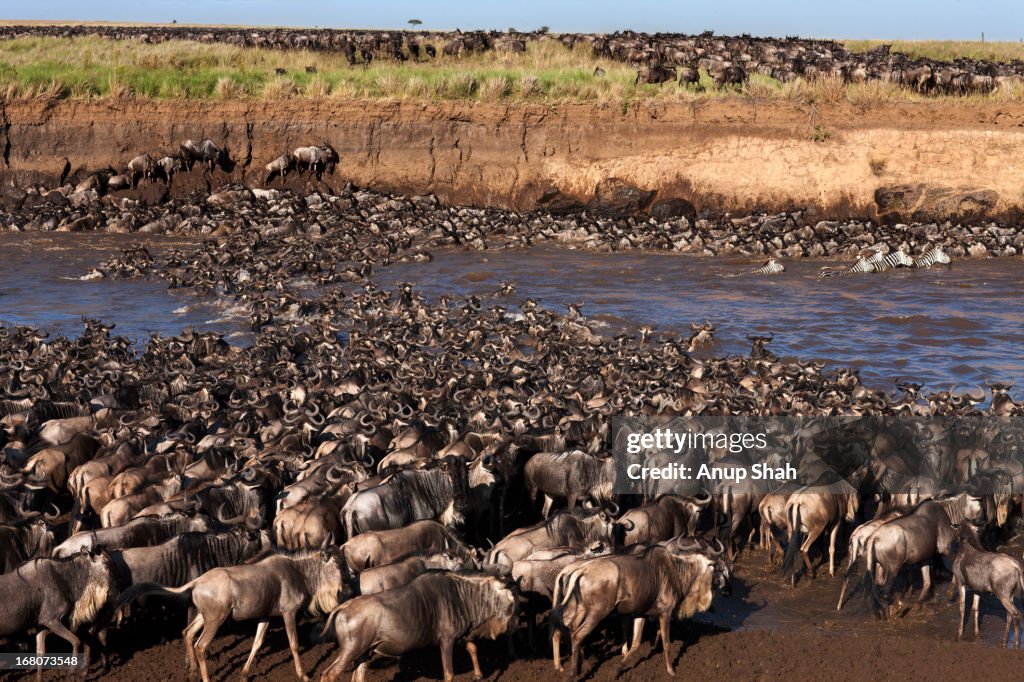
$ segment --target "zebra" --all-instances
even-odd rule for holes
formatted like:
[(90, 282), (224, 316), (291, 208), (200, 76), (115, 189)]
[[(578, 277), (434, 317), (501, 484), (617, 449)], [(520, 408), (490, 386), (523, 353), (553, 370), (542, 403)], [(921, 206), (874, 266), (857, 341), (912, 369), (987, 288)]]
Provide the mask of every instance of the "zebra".
[(752, 274), (763, 275), (779, 274), (785, 271), (785, 266), (774, 257), (770, 257), (768, 261), (761, 267), (753, 271)]
[(824, 266), (819, 270), (818, 278), (825, 278), (856, 273), (867, 273), (876, 271), (876, 263), (866, 258), (860, 257), (854, 265), (844, 269), (831, 266)]
[(874, 272), (880, 272), (899, 267), (910, 267), (914, 265), (914, 261), (901, 248), (894, 252), (884, 255), (881, 251), (877, 251), (868, 261), (874, 265)]
[(887, 253), (879, 249), (869, 258), (860, 257), (854, 265), (846, 269), (841, 269), (828, 266), (821, 267), (818, 277), (823, 278), (849, 274), (861, 273), (880, 272), (899, 267), (911, 267), (915, 263), (901, 248), (895, 252)]
[(950, 264), (950, 258), (940, 246), (934, 248), (921, 257), (913, 261), (913, 268), (929, 268), (935, 264)]

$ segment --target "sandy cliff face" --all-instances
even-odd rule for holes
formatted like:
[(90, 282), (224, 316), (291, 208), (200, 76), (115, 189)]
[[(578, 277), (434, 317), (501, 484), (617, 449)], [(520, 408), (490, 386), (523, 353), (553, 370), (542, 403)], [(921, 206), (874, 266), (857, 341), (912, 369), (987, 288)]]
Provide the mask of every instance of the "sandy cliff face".
[[(119, 168), (138, 153), (172, 153), (182, 139), (208, 137), (227, 146), (236, 164), (231, 174), (218, 173), (212, 184), (235, 181), (262, 187), (266, 162), (296, 146), (329, 142), (341, 153), (341, 165), (325, 182), (332, 186), (350, 180), (358, 185), (405, 193), (437, 193), (444, 201), (524, 209), (544, 205), (569, 207), (593, 201), (599, 183), (607, 183), (597, 201), (630, 209), (680, 197), (700, 208), (737, 212), (812, 206), (829, 215), (860, 215), (890, 219), (1016, 217), (1024, 203), (1024, 162), (1020, 162), (1024, 128), (1024, 105), (969, 104), (950, 107), (928, 104), (881, 105), (863, 109), (851, 104), (806, 106), (746, 99), (722, 99), (690, 104), (582, 105), (506, 105), (471, 103), (376, 102), (298, 99), (281, 101), (36, 101), (7, 103), (0, 114), (0, 182), (56, 184), (67, 166), (73, 175), (108, 166)], [(196, 183), (185, 180), (171, 188), (176, 194), (193, 191)], [(623, 190), (643, 190), (624, 197)]]

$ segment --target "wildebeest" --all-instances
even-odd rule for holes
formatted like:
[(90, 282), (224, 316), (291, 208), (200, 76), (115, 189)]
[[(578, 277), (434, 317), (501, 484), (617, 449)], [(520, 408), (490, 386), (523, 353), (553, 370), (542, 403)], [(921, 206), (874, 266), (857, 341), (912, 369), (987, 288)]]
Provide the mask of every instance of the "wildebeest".
[(31, 559), (40, 558), (49, 558), (52, 552), (54, 541), (54, 533), (45, 519), (39, 518), (25, 518), (14, 523), (0, 525), (0, 573), (8, 573)]
[(409, 557), (394, 563), (365, 570), (358, 575), (359, 594), (364, 595), (373, 594), (407, 584), (416, 577), (430, 570), (437, 569), (452, 571), (468, 568), (475, 568), (471, 565), (467, 566), (464, 560), (446, 553), (438, 553), (429, 555)]
[(615, 543), (619, 547), (637, 544), (652, 544), (681, 535), (693, 535), (696, 531), (701, 512), (711, 501), (710, 497), (700, 499), (667, 494), (658, 496), (653, 502), (625, 512), (612, 526), (612, 536)]
[(581, 547), (594, 541), (610, 541), (612, 517), (604, 510), (599, 510), (580, 515), (564, 511), (534, 525), (513, 531), (500, 541), (489, 551), (484, 563), (506, 573), (511, 570), (514, 562), (525, 558), (536, 551), (561, 547)]
[(211, 173), (218, 166), (223, 168), (229, 159), (228, 152), (209, 139), (204, 139), (198, 143), (190, 138), (180, 144), (180, 157), (187, 170), (191, 171), (196, 161), (204, 164)]
[(210, 520), (204, 516), (192, 516), (184, 514), (178, 514), (167, 517), (141, 517), (119, 526), (90, 531), (84, 531), (74, 534), (55, 548), (52, 555), (56, 558), (67, 557), (83, 550), (92, 550), (101, 546), (110, 549), (150, 546), (162, 543), (181, 533), (193, 531), (206, 531), (210, 529)]
[(295, 167), (300, 170), (312, 170), (319, 181), (325, 172), (332, 172), (339, 161), (339, 156), (336, 150), (329, 144), (325, 142), (322, 146), (310, 146), (297, 148), (292, 153)]
[(424, 467), (403, 469), (385, 478), (379, 485), (356, 492), (346, 502), (341, 513), (347, 537), (351, 538), (360, 533), (370, 530), (384, 530), (401, 527), (418, 520), (436, 519), (449, 526), (460, 524), (468, 501), (468, 485), (466, 462), (461, 458), (453, 456), (431, 462)]
[(531, 500), (535, 500), (538, 492), (544, 494), (543, 516), (548, 516), (555, 499), (566, 499), (568, 510), (573, 511), (577, 502), (590, 499), (599, 504), (612, 500), (615, 477), (615, 463), (613, 457), (599, 457), (577, 449), (562, 453), (541, 452), (532, 456), (525, 465), (525, 481)]
[(141, 583), (126, 590), (117, 603), (121, 606), (136, 598), (150, 594), (181, 595), (188, 596), (197, 613), (183, 633), (191, 673), (195, 672), (197, 665), (204, 682), (209, 682), (206, 653), (219, 628), (230, 617), (237, 621), (259, 619), (255, 639), (249, 656), (242, 670), (243, 677), (248, 674), (264, 639), (271, 615), (279, 615), (283, 618), (297, 677), (307, 681), (299, 655), (296, 619), (300, 610), (307, 608), (314, 613), (327, 613), (345, 598), (347, 573), (337, 551), (329, 551), (326, 546), (321, 551), (288, 556), (273, 554), (247, 564), (216, 568), (178, 588), (169, 588), (153, 583)]
[(954, 526), (966, 521), (977, 521), (982, 515), (983, 509), (979, 499), (965, 492), (953, 497), (941, 500), (929, 500), (921, 503), (904, 515), (880, 526), (869, 539), (866, 550), (866, 570), (865, 577), (870, 583), (876, 602), (895, 578), (900, 569), (905, 566), (921, 565), (923, 584), (918, 600), (919, 604), (925, 599), (931, 587), (930, 562), (937, 553), (951, 558), (953, 544), (956, 537)]
[(741, 66), (735, 65), (731, 65), (714, 74), (714, 81), (716, 88), (721, 88), (726, 85), (735, 85), (742, 86), (748, 79), (748, 74)]
[(43, 448), (31, 456), (22, 468), (22, 472), (30, 475), (36, 483), (44, 485), (52, 492), (59, 493), (63, 491), (73, 471), (90, 460), (99, 449), (101, 443), (88, 434), (80, 431), (64, 443)]
[(341, 554), (351, 572), (358, 573), (369, 568), (391, 564), (412, 556), (422, 554), (447, 553), (457, 557), (464, 561), (472, 560), (473, 556), (469, 549), (447, 528), (436, 521), (424, 520), (396, 529), (380, 531), (369, 531), (348, 539), (341, 548)]
[(644, 618), (650, 615), (658, 619), (666, 672), (675, 675), (669, 654), (670, 642), (669, 625), (672, 620), (688, 618), (711, 607), (714, 585), (724, 580), (727, 570), (721, 560), (693, 552), (677, 553), (661, 546), (652, 546), (638, 553), (594, 558), (579, 566), (566, 568), (557, 578), (552, 615), (554, 665), (557, 670), (563, 670), (560, 659), (560, 627), (570, 630), (572, 647), (570, 671), (573, 676), (577, 674), (583, 640), (609, 615), (616, 613), (633, 618), (633, 633), (632, 646), (622, 649), (626, 658), (637, 649), (642, 633)]
[(1016, 629), (1015, 649), (1021, 646), (1021, 613), (1014, 601), (1018, 593), (1024, 593), (1024, 569), (1019, 560), (1005, 554), (985, 551), (978, 540), (976, 528), (968, 521), (964, 521), (959, 526), (960, 546), (953, 563), (953, 588), (959, 592), (959, 617), (957, 633), (958, 641), (963, 637), (967, 590), (974, 591), (973, 601), (974, 637), (979, 638), (979, 613), (981, 592), (993, 593), (1007, 611), (1003, 642), (1004, 647), (1008, 645), (1012, 628)]
[(876, 530), (884, 524), (904, 514), (907, 510), (903, 508), (897, 508), (888, 510), (859, 526), (851, 533), (848, 546), (847, 567), (837, 604), (837, 610), (841, 610), (854, 567), (861, 555), (863, 554), (869, 540)]
[(786, 515), (788, 530), (788, 542), (783, 561), (783, 570), (790, 578), (793, 585), (796, 581), (797, 568), (795, 561), (797, 554), (801, 557), (807, 573), (813, 577), (814, 569), (810, 560), (809, 552), (815, 541), (830, 527), (828, 554), (829, 574), (835, 575), (835, 546), (839, 530), (844, 521), (849, 522), (853, 521), (859, 508), (859, 496), (846, 482), (840, 482), (837, 486), (806, 486), (791, 495), (786, 504)]
[(159, 167), (154, 159), (148, 154), (142, 154), (129, 161), (127, 168), (127, 173), (129, 177), (132, 189), (138, 187), (139, 181), (144, 178), (149, 179), (155, 179)]
[(265, 180), (265, 184), (269, 184), (275, 177), (285, 177), (289, 171), (295, 167), (295, 157), (291, 154), (282, 154), (266, 165), (267, 176)]
[(635, 84), (645, 83), (656, 84), (662, 84), (668, 82), (673, 82), (676, 78), (676, 68), (672, 66), (658, 65), (642, 67), (636, 73)]
[(472, 660), (475, 679), (482, 677), (474, 640), (485, 637), (493, 639), (500, 635), (514, 631), (517, 622), (516, 597), (514, 590), (497, 578), (481, 575), (464, 575), (445, 572), (428, 572), (404, 586), (373, 595), (356, 597), (333, 611), (328, 618), (324, 631), (334, 628), (340, 651), (323, 674), (324, 681), (337, 680), (360, 661), (353, 678), (360, 682), (364, 680), (368, 662), (362, 659), (378, 654), (392, 657), (427, 646), (440, 646), (444, 678), (448, 682), (454, 679), (452, 661), (453, 647), (456, 642), (463, 642)]
[(320, 547), (327, 537), (341, 537), (342, 528), (339, 516), (339, 502), (333, 495), (325, 495), (318, 498), (306, 499), (295, 505), (280, 510), (275, 517), (273, 525), (276, 544), (288, 550), (313, 549)]
[(35, 627), (41, 628), (36, 637), (36, 654), (45, 654), (45, 637), (51, 632), (70, 643), (74, 654), (78, 652), (81, 641), (76, 633), (85, 625), (92, 624), (107, 608), (117, 591), (109, 555), (104, 550), (95, 553), (81, 552), (69, 557), (58, 559), (34, 559), (11, 572), (0, 576), (0, 597), (4, 606), (0, 613), (0, 637), (7, 637)]
[(691, 67), (683, 67), (679, 69), (679, 77), (678, 82), (680, 86), (688, 87), (692, 85), (699, 93), (705, 89), (700, 84), (700, 74), (698, 69)]
[(250, 529), (236, 529), (222, 532), (186, 532), (156, 546), (128, 548), (111, 552), (113, 563), (125, 585), (144, 583), (156, 583), (169, 587), (177, 587), (197, 578), (213, 568), (238, 564), (269, 548), (270, 544), (267, 532)]

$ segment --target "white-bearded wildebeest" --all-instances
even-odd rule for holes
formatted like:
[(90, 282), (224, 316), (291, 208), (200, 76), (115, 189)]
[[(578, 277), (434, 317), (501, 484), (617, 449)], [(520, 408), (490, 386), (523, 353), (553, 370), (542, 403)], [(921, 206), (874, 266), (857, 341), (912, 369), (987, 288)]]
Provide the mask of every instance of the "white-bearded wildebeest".
[(517, 623), (517, 596), (512, 588), (496, 577), (435, 571), (421, 575), (406, 585), (374, 595), (357, 597), (335, 609), (328, 618), (324, 632), (333, 627), (341, 651), (324, 672), (322, 679), (326, 682), (337, 680), (362, 659), (352, 679), (359, 682), (364, 680), (368, 663), (365, 659), (377, 654), (391, 657), (429, 646), (440, 646), (444, 678), (448, 682), (454, 679), (452, 663), (453, 647), (456, 642), (463, 642), (472, 660), (475, 680), (482, 677), (474, 640), (481, 638), (493, 639), (515, 630)]
[(427, 555), (410, 557), (394, 563), (365, 570), (358, 575), (359, 595), (374, 594), (407, 584), (420, 575), (430, 570), (438, 569), (452, 571), (477, 568), (475, 560), (465, 560), (446, 553), (438, 553)]
[[(35, 559), (0, 577), (0, 598), (4, 606), (0, 613), (0, 637), (7, 637), (35, 627), (41, 628), (36, 636), (36, 653), (41, 655), (46, 652), (45, 641), (47, 634), (52, 633), (71, 643), (73, 652), (77, 654), (81, 641), (76, 633), (84, 626), (92, 624), (106, 610), (117, 591), (109, 555), (103, 550), (96, 553), (81, 552), (65, 559)], [(36, 675), (41, 680), (41, 669)]]
[(978, 521), (984, 513), (980, 499), (965, 492), (953, 497), (941, 500), (929, 500), (921, 503), (905, 514), (880, 526), (869, 539), (866, 549), (866, 567), (865, 580), (870, 584), (872, 597), (877, 605), (901, 569), (906, 566), (921, 565), (923, 583), (918, 602), (922, 603), (931, 588), (930, 562), (937, 553), (952, 558), (952, 550), (956, 535), (955, 526), (965, 521)]
[(286, 153), (279, 156), (267, 164), (264, 169), (268, 172), (265, 180), (265, 184), (269, 184), (275, 177), (285, 177), (289, 171), (295, 167), (295, 157), (291, 154)]
[(670, 676), (675, 674), (670, 657), (670, 641), (669, 626), (673, 619), (685, 619), (710, 608), (715, 584), (724, 586), (729, 572), (719, 557), (712, 558), (696, 552), (677, 553), (663, 546), (652, 546), (636, 553), (593, 558), (580, 565), (571, 565), (559, 574), (553, 598), (554, 606), (551, 616), (553, 632), (553, 658), (555, 668), (561, 671), (560, 650), (561, 627), (571, 632), (571, 647), (570, 674), (577, 675), (583, 640), (608, 616), (614, 613), (633, 618), (632, 646), (623, 647), (624, 660), (636, 650), (640, 641), (645, 617), (652, 616), (658, 619), (666, 670)]
[(525, 558), (536, 551), (561, 547), (580, 548), (596, 541), (611, 541), (612, 517), (606, 510), (598, 510), (579, 515), (564, 511), (531, 526), (512, 531), (489, 551), (485, 560), (485, 565), (493, 566), (506, 575), (512, 568), (514, 562)]
[(658, 84), (675, 81), (676, 77), (676, 70), (674, 66), (655, 65), (640, 68), (635, 79), (635, 84), (645, 83)]
[(29, 560), (37, 558), (49, 558), (52, 552), (54, 543), (54, 534), (46, 520), (38, 518), (26, 518), (13, 523), (0, 525), (0, 573), (8, 573)]
[(336, 150), (330, 145), (325, 142), (322, 146), (310, 146), (297, 148), (292, 153), (296, 168), (300, 170), (312, 170), (319, 181), (322, 177), (324, 172), (332, 172), (340, 159)]
[(154, 159), (148, 154), (143, 154), (132, 159), (127, 166), (127, 173), (129, 177), (130, 184), (133, 189), (138, 187), (139, 181), (144, 178), (149, 179), (155, 179), (159, 167)]
[(548, 516), (555, 499), (566, 499), (568, 510), (573, 511), (577, 502), (589, 499), (598, 504), (612, 501), (615, 478), (615, 463), (612, 457), (601, 457), (577, 450), (561, 453), (541, 452), (534, 455), (527, 461), (524, 472), (527, 490), (532, 500), (536, 500), (538, 491), (544, 495), (543, 516)]
[(299, 655), (296, 619), (301, 609), (308, 608), (311, 613), (326, 613), (335, 608), (346, 596), (347, 571), (337, 552), (327, 551), (326, 542), (321, 551), (290, 556), (273, 554), (247, 564), (216, 568), (178, 588), (167, 588), (154, 583), (142, 583), (129, 588), (118, 601), (119, 607), (138, 597), (151, 594), (180, 595), (189, 596), (194, 609), (198, 612), (183, 632), (191, 673), (195, 672), (197, 664), (204, 682), (209, 682), (206, 653), (218, 630), (229, 617), (237, 621), (259, 619), (255, 639), (249, 656), (242, 670), (242, 675), (247, 676), (264, 639), (271, 615), (280, 615), (284, 622), (297, 676), (304, 681), (310, 679), (304, 673)]
[(960, 524), (960, 546), (953, 564), (953, 588), (959, 591), (959, 617), (957, 633), (958, 641), (963, 637), (967, 590), (973, 590), (973, 607), (974, 639), (979, 638), (979, 613), (981, 592), (988, 592), (995, 595), (1007, 612), (1003, 646), (1008, 646), (1012, 626), (1016, 631), (1015, 648), (1021, 648), (1021, 613), (1014, 603), (1015, 597), (1019, 592), (1024, 592), (1024, 569), (1019, 560), (1003, 553), (987, 552), (981, 545), (975, 528), (968, 520)]
[(853, 522), (859, 507), (859, 496), (845, 480), (826, 486), (813, 485), (804, 487), (791, 495), (786, 504), (786, 515), (788, 530), (788, 542), (783, 560), (783, 571), (790, 579), (791, 585), (795, 585), (798, 569), (795, 560), (799, 553), (807, 573), (814, 577), (815, 570), (810, 560), (809, 552), (815, 541), (830, 527), (828, 555), (830, 576), (835, 574), (835, 551), (836, 539), (843, 522)]
[(854, 529), (850, 536), (848, 550), (848, 562), (836, 610), (841, 610), (843, 605), (850, 580), (856, 562), (865, 551), (867, 544), (874, 532), (884, 524), (901, 516), (907, 512), (906, 508), (888, 509), (880, 515)]
[(471, 551), (447, 528), (436, 521), (426, 520), (410, 524), (404, 527), (385, 531), (368, 531), (349, 539), (341, 548), (341, 554), (349, 570), (353, 573), (358, 573), (369, 568), (391, 564), (415, 555), (445, 552), (466, 561), (471, 561), (474, 557)]
[(712, 502), (710, 497), (702, 499), (667, 494), (660, 495), (652, 502), (626, 512), (612, 525), (612, 538), (617, 547), (639, 544), (652, 544), (681, 535), (695, 535), (701, 512)]
[(76, 533), (55, 548), (53, 554), (55, 558), (67, 557), (83, 550), (92, 550), (101, 546), (110, 549), (150, 546), (162, 543), (184, 532), (210, 530), (211, 522), (207, 517), (177, 514), (172, 516), (159, 518), (145, 517), (134, 519), (123, 525), (114, 527)]
[(180, 144), (179, 151), (180, 158), (187, 170), (191, 171), (196, 161), (204, 164), (210, 173), (218, 166), (223, 167), (227, 164), (229, 157), (227, 151), (209, 139), (204, 139), (200, 142), (189, 139)]
[(461, 458), (453, 456), (430, 462), (421, 468), (403, 469), (387, 477), (378, 485), (355, 493), (346, 501), (341, 513), (348, 539), (368, 530), (384, 530), (398, 528), (419, 520), (436, 519), (447, 526), (460, 525), (468, 500), (468, 479), (466, 462)]

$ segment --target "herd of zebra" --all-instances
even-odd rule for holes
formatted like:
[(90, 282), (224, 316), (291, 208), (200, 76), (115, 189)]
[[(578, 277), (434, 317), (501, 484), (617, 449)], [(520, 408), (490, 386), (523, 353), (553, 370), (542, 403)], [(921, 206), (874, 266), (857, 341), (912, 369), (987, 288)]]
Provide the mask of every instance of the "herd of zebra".
[[(860, 257), (852, 266), (846, 267), (824, 266), (819, 270), (818, 277), (823, 278), (860, 273), (882, 272), (900, 267), (913, 268), (929, 268), (936, 264), (949, 265), (950, 259), (940, 245), (932, 249), (919, 258), (915, 259), (908, 255), (901, 247), (895, 251), (888, 251), (882, 247), (877, 248), (871, 257)], [(764, 265), (754, 271), (753, 274), (765, 275), (779, 274), (785, 271), (785, 267), (776, 257), (770, 257)]]

